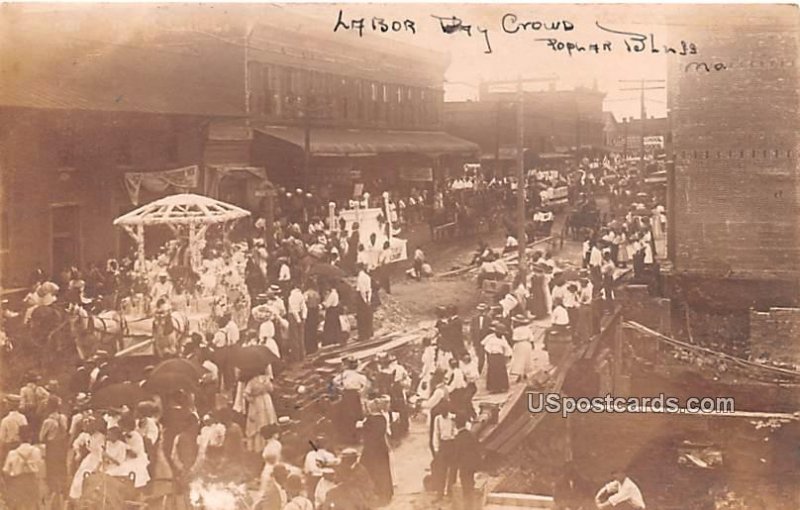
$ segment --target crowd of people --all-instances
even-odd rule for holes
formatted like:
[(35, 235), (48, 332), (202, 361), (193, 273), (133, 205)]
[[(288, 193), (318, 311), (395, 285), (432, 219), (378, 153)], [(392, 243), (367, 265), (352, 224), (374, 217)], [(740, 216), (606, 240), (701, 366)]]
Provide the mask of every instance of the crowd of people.
[[(61, 307), (84, 310), (88, 317), (110, 310), (153, 323), (154, 353), (147, 366), (126, 368), (101, 344), (79, 346), (80, 359), (65, 383), (27, 373), (18, 390), (6, 396), (0, 428), (0, 449), (5, 497), (13, 509), (82, 508), (94, 501), (96, 486), (110, 487), (122, 499), (161, 501), (173, 508), (197, 507), (222, 492), (251, 498), (256, 508), (288, 510), (372, 508), (392, 501), (394, 487), (392, 448), (407, 434), (414, 414), (425, 411), (432, 459), (424, 484), (439, 497), (449, 497), (459, 485), (466, 509), (476, 506), (475, 474), (483, 465), (474, 428), (484, 418), (475, 404), (477, 392), (504, 393), (513, 383), (546, 378), (557, 361), (559, 343), (585, 343), (598, 329), (602, 314), (613, 309), (616, 268), (631, 264), (637, 276), (655, 263), (655, 239), (664, 233), (664, 208), (637, 193), (637, 178), (617, 162), (605, 162), (598, 171), (579, 170), (548, 184), (569, 184), (574, 203), (587, 207), (599, 189), (615, 196), (607, 222), (585, 230), (581, 262), (558, 265), (550, 252), (533, 252), (523, 277), (511, 271), (501, 252), (514, 252), (519, 245), (510, 228), (504, 250), (494, 250), (482, 242), (473, 260), (478, 267), (478, 287), (492, 281), (491, 298), (480, 303), (466, 322), (453, 307), (439, 307), (434, 335), (425, 338), (418, 370), (385, 353), (361, 362), (347, 357), (329, 385), (335, 404), (330, 435), (316, 437), (302, 460), (284, 456), (282, 440), (288, 418), (280, 416), (274, 400), (278, 374), (327, 346), (344, 346), (350, 339), (349, 315), (354, 314), (357, 341), (368, 341), (374, 334), (373, 312), (391, 290), (389, 228), (427, 221), (433, 225), (442, 213), (469, 223), (483, 204), (514, 205), (516, 183), (509, 179), (458, 178), (438, 192), (421, 192), (372, 204), (383, 208), (379, 228), (365, 244), (357, 223), (290, 215), (268, 228), (263, 220), (255, 221), (245, 240), (236, 244), (223, 237), (210, 239), (198, 268), (189, 265), (186, 244), (170, 241), (152, 258), (111, 259), (82, 271), (72, 266), (52, 279), (37, 270), (20, 313), (5, 311), (5, 323), (36, 324), (36, 308)], [(549, 230), (555, 220), (552, 208), (533, 207), (531, 217), (536, 231)], [(430, 271), (419, 248), (411, 261), (410, 275), (419, 278)], [(12, 337), (21, 350), (34, 352), (42, 344)], [(187, 317), (207, 308), (198, 324)]]

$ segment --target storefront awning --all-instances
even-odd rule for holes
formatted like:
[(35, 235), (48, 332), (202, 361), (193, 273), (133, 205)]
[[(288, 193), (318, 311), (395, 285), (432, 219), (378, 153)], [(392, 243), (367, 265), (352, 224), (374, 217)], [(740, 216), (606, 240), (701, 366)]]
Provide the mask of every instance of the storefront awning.
[[(310, 131), (310, 145), (312, 156), (363, 156), (387, 153), (412, 153), (432, 155), (447, 154), (456, 154), (471, 155), (480, 152), (477, 144), (458, 138), (443, 132), (415, 131), (382, 131), (347, 129), (313, 128)], [(292, 127), (270, 126), (255, 128), (255, 131), (267, 136), (273, 137), (297, 146), (302, 149), (305, 142), (304, 128)]]

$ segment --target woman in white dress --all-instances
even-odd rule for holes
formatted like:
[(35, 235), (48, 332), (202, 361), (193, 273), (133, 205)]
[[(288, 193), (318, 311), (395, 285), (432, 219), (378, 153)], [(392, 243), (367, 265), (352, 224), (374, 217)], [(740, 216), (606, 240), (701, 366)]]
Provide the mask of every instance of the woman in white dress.
[(69, 494), (70, 499), (76, 500), (81, 498), (84, 478), (88, 474), (95, 473), (100, 467), (103, 461), (104, 446), (106, 441), (105, 436), (102, 431), (102, 423), (98, 420), (87, 423), (85, 432), (80, 433), (74, 441), (72, 446), (75, 456), (81, 459), (78, 468), (74, 474)]
[(509, 374), (518, 381), (526, 379), (533, 372), (532, 357), (532, 332), (526, 317), (522, 315), (516, 315), (512, 320), (514, 327), (512, 334), (513, 347)]
[(134, 486), (137, 488), (145, 487), (150, 481), (150, 476), (148, 470), (149, 460), (145, 448), (144, 440), (142, 436), (138, 431), (134, 430), (133, 424), (127, 424), (123, 422), (123, 425), (125, 434), (123, 443), (125, 452), (124, 458), (118, 465), (109, 467), (106, 471), (109, 475), (127, 477), (132, 473), (134, 476)]
[(246, 403), (246, 413), (247, 419), (245, 429), (245, 435), (250, 451), (261, 453), (266, 445), (266, 441), (261, 432), (263, 427), (276, 424), (278, 420), (271, 396), (273, 389), (271, 371), (268, 367), (265, 373), (252, 378), (244, 385), (243, 396)]
[(531, 337), (533, 348), (531, 355), (531, 364), (535, 373), (548, 372), (553, 368), (550, 359), (549, 354), (545, 348), (545, 329), (536, 328)]
[(651, 229), (646, 229), (642, 237), (642, 246), (644, 250), (644, 264), (649, 265), (654, 263), (654, 255), (652, 246), (653, 244), (653, 234)]

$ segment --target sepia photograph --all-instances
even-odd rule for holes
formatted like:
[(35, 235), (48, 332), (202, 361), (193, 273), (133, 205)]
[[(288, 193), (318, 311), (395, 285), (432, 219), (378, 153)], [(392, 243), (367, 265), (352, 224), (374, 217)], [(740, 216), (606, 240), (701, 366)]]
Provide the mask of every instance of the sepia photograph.
[(383, 3), (60, 3), (0, 4), (0, 510), (799, 510), (800, 504), (800, 11), (797, 4)]

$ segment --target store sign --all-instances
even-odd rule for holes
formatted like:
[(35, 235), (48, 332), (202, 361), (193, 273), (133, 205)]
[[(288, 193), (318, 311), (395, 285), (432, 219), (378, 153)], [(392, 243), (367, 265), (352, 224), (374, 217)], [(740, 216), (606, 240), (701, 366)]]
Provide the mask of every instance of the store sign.
[(412, 168), (406, 167), (404, 168), (400, 168), (400, 178), (407, 181), (428, 182), (433, 181), (433, 168), (420, 168), (416, 167)]
[(480, 163), (466, 163), (468, 164), (464, 164), (464, 172), (469, 174), (472, 173), (476, 174), (480, 172), (481, 168), (481, 167)]
[(664, 148), (664, 136), (647, 136), (643, 138), (645, 147), (652, 148)]

